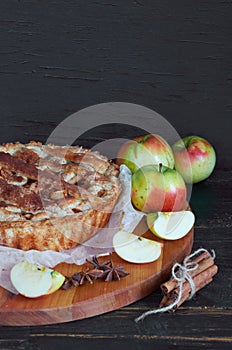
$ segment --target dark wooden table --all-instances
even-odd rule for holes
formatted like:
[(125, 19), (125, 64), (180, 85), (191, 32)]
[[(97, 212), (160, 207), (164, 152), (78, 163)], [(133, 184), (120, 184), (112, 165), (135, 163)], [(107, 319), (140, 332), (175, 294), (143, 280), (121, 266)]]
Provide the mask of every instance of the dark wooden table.
[[(74, 322), (46, 326), (0, 327), (0, 349), (85, 349), (116, 349), (120, 348), (147, 349), (191, 349), (230, 350), (232, 341), (231, 278), (231, 229), (232, 225), (231, 214), (231, 177), (232, 173), (231, 160), (232, 151), (231, 142), (232, 78), (231, 1), (208, 0), (204, 1), (145, 1), (141, 0), (81, 1), (19, 1), (9, 0), (0, 2), (0, 142), (17, 141), (26, 142), (33, 139), (45, 142), (52, 131), (64, 118), (82, 108), (103, 102), (120, 101), (140, 104), (155, 110), (164, 116), (178, 131), (182, 136), (194, 133), (209, 139), (216, 148), (218, 157), (217, 166), (212, 176), (206, 181), (194, 186), (190, 204), (196, 216), (194, 249), (201, 247), (215, 250), (219, 271), (210, 285), (199, 291), (194, 299), (183, 304), (175, 314), (162, 314), (148, 317), (137, 325), (133, 320), (143, 312), (157, 306), (161, 298), (161, 292), (157, 290), (148, 297), (122, 309), (92, 318)], [(85, 146), (91, 146), (99, 141), (114, 136), (115, 129), (105, 127), (84, 135), (80, 140)], [(120, 136), (130, 136), (130, 132), (118, 128)]]

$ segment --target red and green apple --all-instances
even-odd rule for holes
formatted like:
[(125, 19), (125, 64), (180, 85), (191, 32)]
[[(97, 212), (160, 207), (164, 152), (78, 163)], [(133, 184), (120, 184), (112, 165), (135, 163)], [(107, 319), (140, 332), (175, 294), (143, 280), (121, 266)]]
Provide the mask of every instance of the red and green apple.
[(174, 158), (172, 150), (169, 144), (164, 138), (159, 135), (153, 134), (146, 134), (148, 135), (138, 137), (128, 141), (123, 144), (119, 150), (117, 157), (117, 165), (125, 164), (131, 171), (133, 173), (141, 167), (145, 165), (152, 164), (157, 164), (161, 163), (166, 166), (170, 168), (174, 168)]
[(175, 169), (181, 174), (184, 179), (186, 183), (192, 184), (197, 183), (206, 179), (210, 176), (214, 169), (216, 162), (216, 154), (214, 149), (212, 145), (205, 139), (199, 136), (188, 136), (176, 142), (173, 146), (173, 150), (175, 161)]
[(160, 165), (147, 165), (137, 170), (132, 177), (132, 188), (131, 199), (134, 207), (141, 211), (149, 213), (150, 212), (164, 211), (165, 212), (178, 211), (182, 210), (186, 207), (187, 203), (186, 204), (187, 191), (185, 183), (181, 175), (175, 170), (159, 164)]

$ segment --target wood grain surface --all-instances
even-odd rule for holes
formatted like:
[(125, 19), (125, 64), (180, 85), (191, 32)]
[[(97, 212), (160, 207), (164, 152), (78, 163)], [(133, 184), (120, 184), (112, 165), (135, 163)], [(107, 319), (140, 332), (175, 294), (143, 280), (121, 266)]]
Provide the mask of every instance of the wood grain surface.
[[(159, 304), (161, 297), (159, 289), (143, 299), (123, 308), (94, 317), (62, 324), (42, 326), (0, 327), (0, 348), (8, 350), (73, 349), (117, 350), (130, 347), (136, 350), (151, 350), (155, 348), (165, 350), (194, 350), (198, 349), (219, 350), (230, 350), (232, 342), (232, 289), (231, 270), (232, 223), (231, 210), (232, 172), (231, 161), (232, 153), (231, 140), (232, 78), (232, 32), (231, 28), (232, 2), (228, 0), (183, 1), (160, 0), (108, 0), (70, 1), (2, 0), (0, 4), (0, 132), (1, 142), (19, 140), (23, 142), (35, 139), (45, 142), (53, 129), (66, 117), (76, 111), (94, 104), (110, 101), (121, 101), (141, 104), (155, 110), (166, 118), (182, 136), (195, 133), (205, 137), (213, 143), (218, 154), (217, 166), (213, 175), (204, 182), (194, 186), (191, 198), (191, 206), (196, 216), (193, 250), (202, 247), (216, 250), (216, 260), (219, 270), (212, 283), (197, 293), (195, 298), (183, 304), (175, 315), (165, 314), (149, 317), (135, 325), (134, 318)], [(83, 135), (81, 140), (84, 145), (91, 145), (115, 135), (134, 136), (133, 132), (125, 128), (108, 126)]]
[[(70, 289), (66, 291), (61, 289), (53, 294), (34, 299), (30, 299), (20, 295), (14, 295), (0, 287), (0, 325), (18, 325), (18, 326), (60, 323), (87, 318), (93, 316), (99, 315), (119, 308), (132, 303), (146, 296), (151, 293), (160, 286), (160, 284), (168, 278), (172, 267), (175, 262), (182, 262), (183, 258), (191, 252), (193, 241), (193, 227), (188, 234), (188, 235), (176, 241), (168, 241), (156, 239), (163, 244), (162, 254), (159, 259), (151, 263), (143, 264), (135, 264), (129, 263), (121, 259), (115, 253), (111, 254), (111, 258), (115, 266), (123, 266), (129, 275), (119, 281), (105, 282), (97, 280), (91, 285), (86, 283), (82, 286)], [(72, 276), (72, 274), (88, 267), (88, 263), (78, 267), (73, 264), (63, 264), (58, 265), (55, 269), (67, 276)], [(137, 233), (142, 232), (146, 233), (142, 236), (155, 240), (155, 236), (149, 231), (146, 232), (146, 224), (143, 220), (136, 229)], [(100, 262), (110, 258), (105, 258), (99, 258)]]
[[(69, 115), (83, 108), (102, 102), (117, 101), (137, 103), (153, 109), (165, 117), (177, 130), (183, 136), (193, 133), (205, 136), (214, 144), (219, 154), (218, 165), (228, 168), (232, 153), (229, 141), (232, 109), (231, 96), (232, 47), (231, 42), (231, 2), (214, 0), (201, 2), (180, 0), (177, 5), (172, 0), (156, 1), (125, 0), (55, 1), (20, 1), (11, 0), (0, 2), (0, 70), (1, 92), (0, 97), (1, 141), (26, 141), (37, 138), (44, 142), (57, 124)], [(98, 139), (105, 136), (98, 133)]]

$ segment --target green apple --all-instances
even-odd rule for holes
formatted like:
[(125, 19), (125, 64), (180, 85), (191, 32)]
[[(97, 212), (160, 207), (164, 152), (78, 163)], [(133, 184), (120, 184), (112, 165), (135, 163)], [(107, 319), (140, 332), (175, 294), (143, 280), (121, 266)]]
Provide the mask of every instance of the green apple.
[(51, 294), (61, 287), (65, 279), (63, 275), (56, 271), (51, 269), (34, 264), (28, 262), (23, 260), (15, 265), (12, 269), (10, 274), (11, 282), (18, 292), (26, 297), (33, 298), (39, 297), (43, 295)]
[(166, 140), (159, 135), (148, 134), (148, 135), (138, 137), (128, 141), (123, 144), (118, 153), (117, 158), (117, 165), (125, 164), (131, 171), (133, 173), (141, 167), (145, 165), (152, 164), (157, 164), (161, 163), (171, 168), (175, 167), (174, 166), (174, 158), (172, 150), (170, 146)]
[(180, 173), (186, 182), (192, 184), (197, 183), (206, 179), (210, 176), (214, 169), (216, 162), (216, 155), (215, 151), (213, 147), (208, 141), (203, 138), (199, 136), (188, 136), (176, 142), (173, 146), (173, 151), (175, 159), (175, 166), (176, 170)]
[(163, 212), (179, 211), (185, 208), (187, 192), (184, 180), (178, 172), (160, 164), (159, 166), (153, 165), (147, 165), (137, 170), (132, 177), (132, 188), (131, 199), (134, 207), (143, 212), (150, 212), (165, 211)]
[(113, 238), (113, 246), (116, 253), (123, 259), (129, 262), (134, 263), (148, 263), (152, 262), (156, 260), (160, 257), (162, 250), (164, 244), (142, 237), (141, 237), (129, 232), (121, 230), (116, 233)]
[(147, 224), (150, 231), (160, 238), (167, 240), (176, 240), (181, 238), (188, 234), (194, 224), (195, 220), (195, 215), (190, 211), (180, 211), (178, 212), (163, 212), (151, 213), (147, 214)]

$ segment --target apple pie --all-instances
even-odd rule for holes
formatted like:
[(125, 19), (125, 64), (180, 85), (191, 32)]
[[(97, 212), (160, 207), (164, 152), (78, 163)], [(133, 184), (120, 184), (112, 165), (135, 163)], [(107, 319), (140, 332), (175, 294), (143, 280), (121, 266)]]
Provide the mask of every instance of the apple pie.
[(46, 145), (32, 141), (28, 144), (16, 143), (8, 143), (0, 146), (0, 245), (27, 250), (34, 249), (42, 251), (47, 250), (59, 251), (72, 248), (86, 241), (98, 232), (108, 221), (121, 191), (121, 185), (118, 177), (119, 173), (118, 166), (99, 153), (79, 146), (59, 146), (51, 144)]

